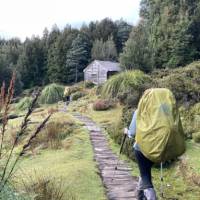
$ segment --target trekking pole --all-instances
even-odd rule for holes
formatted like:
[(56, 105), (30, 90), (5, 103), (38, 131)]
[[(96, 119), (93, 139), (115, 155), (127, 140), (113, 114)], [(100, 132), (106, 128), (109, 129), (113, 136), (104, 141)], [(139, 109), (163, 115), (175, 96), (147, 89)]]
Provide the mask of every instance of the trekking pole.
[(163, 176), (163, 164), (161, 161), (160, 168), (160, 173), (161, 187), (161, 197), (163, 198), (164, 197), (163, 186), (163, 179), (164, 181)]
[[(121, 145), (119, 153), (119, 156), (122, 152), (124, 143), (125, 143), (126, 138), (127, 134), (124, 134), (124, 135)], [(118, 162), (117, 163), (116, 167), (115, 165), (115, 170), (117, 170)], [(119, 161), (119, 160), (118, 159), (118, 161)]]
[[(124, 145), (127, 134), (124, 134), (123, 139), (121, 143), (120, 152), (119, 150), (119, 155), (120, 155), (123, 149), (123, 145)], [(118, 168), (117, 169), (118, 166), (119, 160), (118, 158), (116, 165), (114, 169), (115, 170), (113, 175), (112, 182), (114, 179), (116, 171)]]
[(125, 142), (127, 134), (124, 134), (124, 135), (120, 149), (120, 155), (122, 151), (123, 150), (123, 146)]

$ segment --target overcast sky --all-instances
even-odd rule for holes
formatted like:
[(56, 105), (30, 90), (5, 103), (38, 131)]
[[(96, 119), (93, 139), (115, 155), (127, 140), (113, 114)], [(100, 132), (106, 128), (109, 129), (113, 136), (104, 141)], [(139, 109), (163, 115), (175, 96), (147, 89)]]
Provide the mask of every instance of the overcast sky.
[(56, 24), (62, 29), (66, 24), (70, 24), (74, 26), (82, 24), (82, 22), (88, 22), (102, 19), (106, 17), (116, 20), (122, 18), (128, 22), (132, 24), (137, 23), (139, 16), (139, 4), (140, 0), (0, 0), (1, 9), (0, 12), (0, 38), (4, 37), (8, 38), (13, 37), (18, 37), (23, 40), (27, 37), (31, 37), (33, 34), (41, 36), (44, 29), (46, 27), (50, 30), (53, 25)]

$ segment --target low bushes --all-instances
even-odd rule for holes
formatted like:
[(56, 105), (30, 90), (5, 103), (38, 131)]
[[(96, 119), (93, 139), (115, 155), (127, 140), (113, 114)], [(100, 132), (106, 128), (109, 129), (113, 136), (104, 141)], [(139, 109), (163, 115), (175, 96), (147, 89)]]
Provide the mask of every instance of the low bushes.
[(87, 88), (92, 88), (96, 85), (92, 82), (90, 81), (85, 81), (84, 85), (86, 89)]
[(16, 105), (16, 109), (22, 111), (26, 110), (30, 107), (32, 100), (32, 98), (30, 97), (25, 97), (21, 99)]
[(191, 136), (193, 136), (193, 140), (197, 143), (200, 143), (200, 132), (196, 132), (198, 133), (195, 133)]
[(183, 68), (179, 68), (170, 70), (160, 70), (152, 73), (152, 76), (155, 80), (157, 88), (158, 87), (163, 87), (168, 88), (172, 91), (176, 98), (179, 104), (185, 104), (192, 105), (200, 101), (200, 62), (193, 62), (193, 63)]
[(71, 100), (74, 101), (75, 101), (84, 96), (85, 96), (85, 93), (80, 91), (78, 91), (74, 93), (71, 95)]
[[(172, 91), (176, 98), (177, 102), (180, 107), (179, 109), (180, 111), (183, 127), (185, 133), (187, 137), (188, 138), (192, 138), (193, 133), (198, 132), (200, 128), (200, 72), (200, 61), (196, 62), (194, 62), (187, 66), (182, 68), (171, 69), (167, 69), (159, 70), (155, 71), (151, 74), (155, 81), (157, 87), (163, 87), (168, 88)], [(194, 139), (197, 140), (199, 139)]]
[(184, 131), (187, 137), (192, 138), (192, 134), (199, 131), (200, 129), (200, 103), (198, 103), (194, 105), (187, 108), (183, 107), (185, 106), (180, 107), (180, 113), (183, 126)]
[(39, 101), (42, 104), (52, 104), (57, 102), (63, 99), (64, 87), (60, 85), (54, 83), (52, 84), (51, 84), (45, 87), (42, 91), (40, 96)]
[[(116, 120), (115, 123), (111, 124), (107, 129), (107, 131), (112, 139), (117, 143), (118, 143), (120, 146), (123, 138), (123, 132), (125, 127), (129, 127), (130, 123), (132, 119), (133, 113), (136, 110), (127, 106), (124, 106), (123, 108), (121, 117)], [(134, 159), (133, 149), (134, 139), (127, 139), (125, 144), (124, 146), (123, 153), (125, 153), (129, 158)]]
[(137, 107), (139, 100), (141, 96), (141, 95), (138, 91), (134, 91), (134, 93), (130, 92), (125, 92), (119, 93), (117, 97), (119, 101), (122, 105), (125, 105), (129, 107)]
[(75, 86), (71, 86), (70, 89), (70, 94), (71, 94), (82, 91), (83, 89), (83, 87), (78, 85), (73, 85)]
[(93, 109), (97, 111), (101, 111), (110, 109), (111, 108), (115, 107), (115, 102), (110, 100), (104, 100), (101, 99), (97, 100), (97, 101), (93, 103)]
[(103, 85), (100, 85), (96, 86), (95, 90), (96, 88), (96, 94), (97, 96), (101, 95), (103, 87)]
[[(124, 124), (124, 123), (123, 119), (119, 119), (117, 120), (116, 121), (116, 122), (108, 126), (107, 129), (106, 129), (111, 138), (118, 144), (121, 145), (123, 138), (123, 131), (125, 127), (127, 127), (128, 124)], [(128, 156), (130, 158), (134, 160), (133, 148), (134, 140), (135, 139), (126, 139), (124, 146), (124, 149), (123, 147), (122, 152)], [(132, 117), (132, 114), (131, 115)]]

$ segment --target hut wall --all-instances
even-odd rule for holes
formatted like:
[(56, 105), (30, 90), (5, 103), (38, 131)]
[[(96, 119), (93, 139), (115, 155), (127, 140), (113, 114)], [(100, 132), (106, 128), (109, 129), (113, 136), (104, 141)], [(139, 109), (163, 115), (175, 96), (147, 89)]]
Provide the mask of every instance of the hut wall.
[(100, 84), (105, 82), (107, 79), (107, 71), (104, 69), (102, 69), (102, 65), (101, 67), (98, 63), (93, 63), (84, 73), (85, 80), (87, 81), (91, 81), (96, 84)]

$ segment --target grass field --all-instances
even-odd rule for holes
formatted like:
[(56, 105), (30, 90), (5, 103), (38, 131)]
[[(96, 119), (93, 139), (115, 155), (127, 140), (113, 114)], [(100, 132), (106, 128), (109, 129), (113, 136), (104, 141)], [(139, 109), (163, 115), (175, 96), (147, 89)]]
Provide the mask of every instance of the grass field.
[[(55, 182), (61, 187), (61, 191), (64, 192), (64, 199), (89, 200), (106, 200), (104, 188), (101, 183), (101, 180), (99, 176), (95, 161), (93, 159), (93, 153), (91, 144), (89, 139), (89, 135), (86, 129), (80, 125), (82, 124), (76, 121), (76, 127), (72, 134), (71, 134), (62, 141), (64, 147), (57, 149), (46, 149), (37, 151), (35, 154), (28, 153), (18, 164), (14, 179), (15, 182), (17, 182), (17, 186), (20, 191), (24, 190), (20, 183), (25, 182), (28, 187), (32, 185), (38, 178), (42, 177), (53, 180)], [(58, 112), (53, 115), (50, 121), (67, 121), (65, 122), (73, 121), (73, 123), (75, 119), (69, 115), (63, 112)], [(42, 117), (39, 112), (36, 112), (31, 119), (34, 121), (40, 121)], [(20, 125), (20, 120), (12, 120), (11, 124), (15, 124), (15, 126)]]

